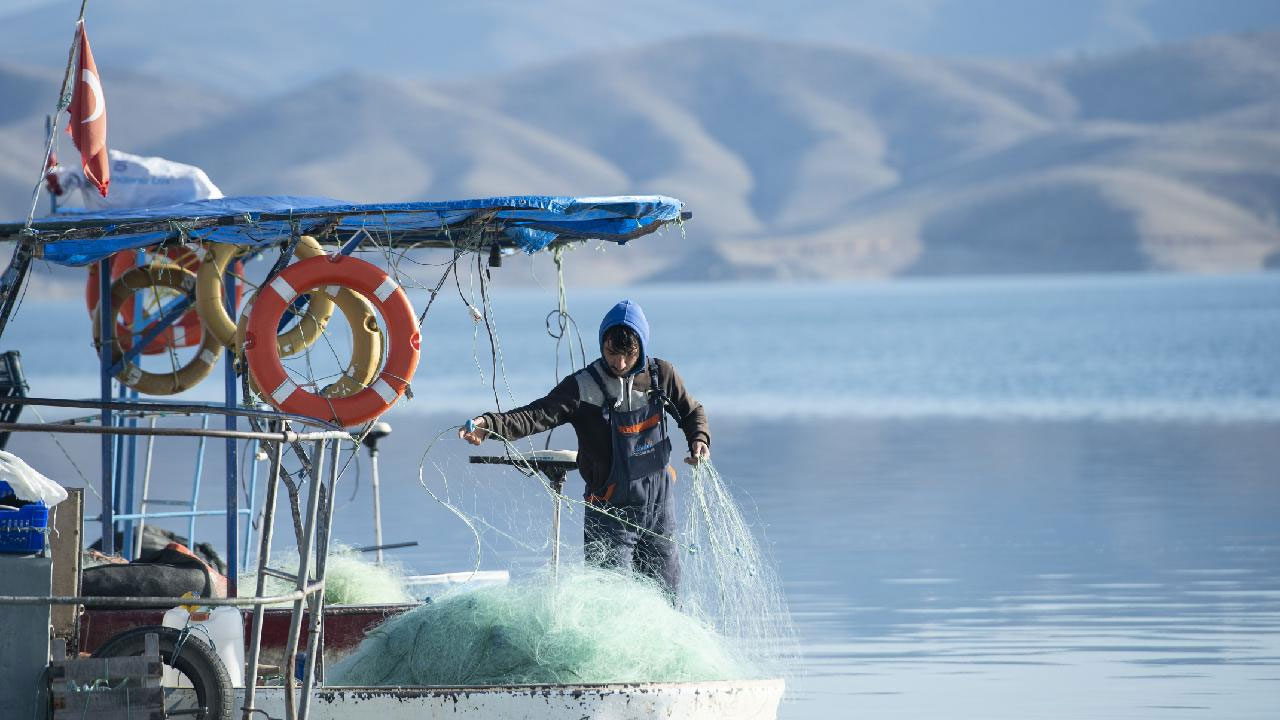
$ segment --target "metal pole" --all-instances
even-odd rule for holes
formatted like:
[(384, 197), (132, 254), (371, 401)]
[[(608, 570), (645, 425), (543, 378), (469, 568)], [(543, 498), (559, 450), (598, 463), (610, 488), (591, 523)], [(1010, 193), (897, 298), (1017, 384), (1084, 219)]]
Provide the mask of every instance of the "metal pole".
[[(193, 480), (193, 486), (190, 505), (191, 516), (189, 520), (188, 531), (188, 541), (193, 552), (195, 547), (196, 516), (202, 476), (206, 444), (206, 438), (202, 435), (198, 442), (196, 461)], [(209, 419), (208, 415), (203, 415), (201, 422), (201, 430), (207, 430)]]
[[(146, 522), (145, 517), (149, 494), (155, 436), (150, 436), (148, 440), (144, 466), (143, 484), (140, 499), (140, 512), (144, 515), (139, 520), (134, 549), (134, 558), (140, 554), (141, 540), (145, 530)], [(150, 427), (155, 429), (157, 418), (151, 417)]]
[(561, 496), (565, 481), (565, 473), (558, 473), (550, 478), (552, 483), (553, 494), (552, 539), (552, 574), (553, 580), (557, 578), (560, 554)]
[(9, 264), (0, 277), (0, 336), (2, 336), (11, 316), (20, 291), (29, 273), (35, 250), (36, 244), (34, 240), (24, 237), (19, 240)]
[[(283, 458), (283, 442), (278, 441), (271, 444), (271, 472), (267, 487), (263, 510), (263, 528), (260, 536), (255, 597), (262, 597), (265, 591), (266, 574), (265, 570), (269, 565), (271, 546), (273, 535), (275, 508)], [(245, 680), (246, 690), (243, 720), (251, 720), (254, 709), (257, 670), (259, 660), (265, 608), (261, 605), (255, 605), (248, 648), (249, 654)], [(269, 426), (272, 430), (281, 430), (280, 423), (272, 421)], [(284, 668), (286, 673), (292, 673), (292, 667)]]
[[(125, 435), (116, 433), (113, 437), (113, 484), (114, 496), (112, 500), (115, 515), (129, 511), (123, 504), (122, 498), (124, 485), (123, 480), (125, 449)], [(123, 403), (125, 396), (126, 389), (122, 384), (116, 383), (117, 399)], [(119, 527), (121, 523), (121, 518), (114, 518), (115, 527)], [(127, 547), (117, 547), (117, 551), (123, 554)], [(123, 418), (119, 421), (120, 427), (125, 427), (126, 423)]]
[(250, 464), (249, 485), (247, 495), (248, 511), (245, 532), (242, 563), (248, 566), (254, 533), (254, 513), (259, 471), (258, 467), (257, 450), (258, 444), (255, 440), (251, 446), (254, 459)]
[[(307, 717), (311, 690), (317, 677), (323, 684), (324, 667), (323, 658), (324, 645), (323, 639), (324, 594), (320, 591), (312, 596), (307, 653), (305, 661), (302, 694), (299, 709), (299, 719), (303, 720)], [(325, 578), (328, 548), (335, 504), (336, 483), (338, 478), (340, 449), (340, 441), (330, 441), (330, 463), (326, 511), (318, 519), (316, 554), (316, 581), (323, 582)]]
[[(239, 560), (238, 555), (238, 469), (239, 471), (236, 440), (229, 438), (225, 439), (226, 474), (226, 520), (228, 597), (237, 597)], [(238, 384), (234, 366), (235, 350), (229, 347), (226, 352), (225, 383), (225, 406), (233, 409), (238, 403)], [(233, 273), (227, 272), (223, 279), (224, 301), (230, 318), (236, 318), (236, 279)], [(224, 417), (226, 431), (236, 431), (238, 418), (231, 413)]]
[(380, 493), (380, 487), (378, 457), (378, 451), (375, 445), (371, 450), (371, 464), (374, 522), (376, 554), (376, 563), (380, 566), (383, 562), (383, 538), (381, 522)]
[[(134, 513), (137, 442), (137, 435), (131, 435), (122, 439), (126, 446), (124, 509), (129, 513)], [(134, 546), (135, 521), (129, 519), (124, 526), (123, 547), (131, 550)], [(136, 417), (130, 417), (126, 425), (131, 428), (139, 427)], [(135, 399), (138, 395), (137, 390), (130, 390), (131, 399)], [(131, 559), (136, 559), (138, 554), (131, 554)], [(141, 537), (139, 530), (137, 537)]]
[(392, 428), (388, 423), (380, 421), (373, 424), (366, 432), (363, 437), (363, 444), (370, 449), (371, 461), (372, 487), (373, 500), (376, 562), (380, 566), (383, 562), (383, 539), (381, 521), (380, 483), (378, 457), (380, 441), (385, 438), (392, 432)]
[[(117, 468), (124, 473), (123, 483), (124, 487), (123, 503), (117, 505), (130, 515), (134, 512), (134, 501), (137, 435), (120, 436), (121, 447), (124, 451), (125, 459), (123, 463), (117, 457)], [(130, 348), (139, 347), (139, 336), (136, 331), (145, 318), (145, 303), (135, 299), (130, 326), (132, 330)], [(122, 538), (122, 547), (131, 553), (125, 557), (136, 560), (141, 550), (133, 554), (135, 522), (131, 519), (124, 522)], [(121, 385), (120, 391), (121, 401), (136, 400), (139, 395), (138, 391)], [(144, 254), (140, 251), (131, 251), (135, 266), (143, 264)], [(138, 424), (136, 417), (131, 415), (125, 423), (126, 427), (137, 428)], [(117, 473), (118, 483), (121, 476)]]
[[(100, 345), (100, 396), (103, 403), (111, 401), (111, 377), (109, 373), (112, 358), (114, 321), (111, 310), (111, 263), (109, 257), (99, 261), (99, 287), (98, 314)], [(101, 543), (103, 553), (109, 555), (115, 554), (114, 527), (113, 449), (114, 437), (104, 433), (101, 437), (101, 471), (102, 525), (103, 533)], [(114, 426), (112, 410), (104, 407), (101, 413), (101, 424), (104, 429)]]
[[(318, 510), (325, 440), (314, 441), (311, 462), (312, 471), (308, 490), (307, 511), (305, 518), (302, 545), (299, 549), (299, 562), (297, 572), (297, 590), (305, 589), (310, 569), (310, 558)], [(294, 671), (302, 622), (304, 598), (298, 598), (294, 603), (283, 666), (286, 680), (285, 701), (288, 720), (298, 720), (297, 700), (295, 696), (296, 680)], [(304, 669), (308, 675), (311, 671), (311, 658), (307, 658)]]

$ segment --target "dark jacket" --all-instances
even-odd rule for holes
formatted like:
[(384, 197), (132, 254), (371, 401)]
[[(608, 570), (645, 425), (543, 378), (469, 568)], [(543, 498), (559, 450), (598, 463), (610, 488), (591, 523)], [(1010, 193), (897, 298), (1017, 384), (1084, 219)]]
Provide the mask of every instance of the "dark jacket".
[[(625, 389), (631, 390), (622, 402), (630, 401), (637, 407), (648, 400), (650, 377), (646, 371), (621, 378), (611, 375), (603, 361), (598, 358), (592, 365), (604, 382), (604, 391), (586, 368), (565, 378), (546, 396), (527, 405), (504, 413), (486, 413), (484, 417), (489, 428), (506, 439), (513, 440), (541, 432), (566, 423), (573, 425), (578, 441), (578, 467), (586, 483), (586, 496), (603, 494), (612, 466), (612, 445), (609, 426), (602, 413), (606, 402), (611, 408)], [(709, 428), (703, 407), (686, 390), (675, 368), (663, 359), (651, 358), (657, 366), (658, 381), (668, 401), (667, 411), (684, 434), (689, 446), (698, 439), (710, 446)]]

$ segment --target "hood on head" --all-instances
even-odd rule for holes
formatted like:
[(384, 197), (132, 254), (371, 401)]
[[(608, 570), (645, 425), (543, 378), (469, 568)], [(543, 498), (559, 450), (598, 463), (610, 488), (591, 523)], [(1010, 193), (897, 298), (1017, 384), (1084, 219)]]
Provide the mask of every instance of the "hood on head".
[(632, 329), (636, 334), (640, 343), (640, 355), (635, 365), (627, 375), (634, 375), (643, 370), (647, 367), (647, 349), (649, 342), (649, 324), (640, 306), (629, 300), (622, 300), (607, 312), (601, 323), (598, 337), (602, 355), (605, 333), (611, 328), (618, 325), (624, 325)]

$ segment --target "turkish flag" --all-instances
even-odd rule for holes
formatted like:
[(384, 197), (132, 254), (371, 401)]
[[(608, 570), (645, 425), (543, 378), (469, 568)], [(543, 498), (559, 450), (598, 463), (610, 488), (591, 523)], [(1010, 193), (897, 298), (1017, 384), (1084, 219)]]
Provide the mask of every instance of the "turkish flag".
[(78, 59), (71, 102), (69, 107), (70, 121), (67, 130), (80, 153), (85, 178), (96, 185), (102, 197), (108, 196), (109, 164), (106, 139), (107, 133), (106, 102), (96, 64), (93, 58), (83, 21), (80, 21), (78, 36)]

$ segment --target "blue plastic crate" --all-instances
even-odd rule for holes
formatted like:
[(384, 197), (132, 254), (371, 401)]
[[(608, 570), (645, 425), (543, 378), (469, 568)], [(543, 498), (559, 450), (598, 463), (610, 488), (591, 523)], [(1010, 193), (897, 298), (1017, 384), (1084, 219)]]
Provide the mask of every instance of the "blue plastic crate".
[[(39, 553), (44, 549), (45, 537), (48, 525), (48, 508), (43, 502), (37, 502), (13, 510), (0, 508), (0, 553), (19, 554), (28, 554)], [(12, 494), (10, 486), (6, 483), (0, 481), (0, 497)]]

